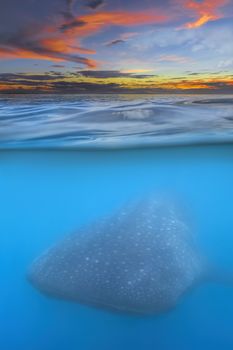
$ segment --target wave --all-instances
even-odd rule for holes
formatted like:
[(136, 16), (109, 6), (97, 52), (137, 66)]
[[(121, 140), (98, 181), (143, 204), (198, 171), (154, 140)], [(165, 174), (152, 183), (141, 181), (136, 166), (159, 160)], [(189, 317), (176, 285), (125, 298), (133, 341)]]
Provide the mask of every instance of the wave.
[(78, 149), (99, 148), (107, 149), (112, 147), (117, 148), (138, 147), (162, 145), (171, 145), (210, 142), (233, 142), (233, 96), (228, 96), (162, 95), (58, 95), (1, 95), (0, 100), (0, 148), (74, 148)]

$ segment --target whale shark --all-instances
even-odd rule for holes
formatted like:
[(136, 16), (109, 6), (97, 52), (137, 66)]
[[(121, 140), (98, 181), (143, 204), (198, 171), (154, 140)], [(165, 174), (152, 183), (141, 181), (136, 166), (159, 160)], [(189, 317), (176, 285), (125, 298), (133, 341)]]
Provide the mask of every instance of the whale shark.
[(74, 233), (65, 237), (46, 251), (33, 262), (29, 269), (27, 276), (32, 285), (42, 292), (50, 296), (80, 303), (111, 311), (134, 314), (154, 314), (164, 312), (174, 308), (182, 297), (203, 279), (206, 274), (203, 258), (197, 248), (194, 236), (187, 222), (182, 218), (175, 205), (150, 195), (122, 206), (120, 209), (81, 228)]

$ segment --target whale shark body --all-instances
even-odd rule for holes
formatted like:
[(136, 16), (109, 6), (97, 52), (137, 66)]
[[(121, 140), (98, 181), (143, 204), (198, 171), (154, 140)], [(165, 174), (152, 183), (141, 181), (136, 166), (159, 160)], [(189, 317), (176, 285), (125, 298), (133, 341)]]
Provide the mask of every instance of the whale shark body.
[(203, 261), (195, 245), (192, 234), (187, 224), (178, 215), (174, 206), (155, 199), (153, 196), (149, 196), (132, 204), (124, 206), (112, 215), (96, 221), (64, 239), (35, 260), (29, 270), (28, 277), (31, 283), (42, 292), (52, 296), (112, 311), (140, 314), (153, 314), (166, 311), (174, 307), (183, 295), (202, 279), (204, 272)]

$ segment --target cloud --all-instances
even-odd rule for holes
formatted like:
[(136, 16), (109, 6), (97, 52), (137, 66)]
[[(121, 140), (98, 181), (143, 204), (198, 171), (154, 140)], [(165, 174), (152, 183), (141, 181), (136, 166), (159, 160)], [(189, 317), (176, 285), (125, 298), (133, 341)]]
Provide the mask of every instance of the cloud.
[(98, 8), (103, 5), (105, 1), (103, 0), (91, 0), (93, 1), (88, 1), (86, 5), (88, 7), (94, 10)]
[[(148, 64), (147, 67), (154, 67), (158, 69), (163, 69), (164, 65), (174, 71), (174, 66), (175, 64), (180, 71), (184, 66), (184, 70), (190, 69), (196, 71), (206, 69), (219, 70), (219, 67), (224, 67), (225, 63), (230, 66), (230, 62), (233, 56), (233, 45), (230, 44), (233, 36), (233, 27), (231, 24), (220, 21), (217, 23), (191, 30), (184, 29), (180, 30), (173, 30), (169, 28), (161, 28), (151, 29), (139, 34), (129, 42), (128, 51), (134, 53), (135, 57), (147, 57), (146, 63)], [(156, 62), (162, 64), (156, 66)], [(149, 59), (153, 56), (153, 61)]]
[(86, 92), (91, 93), (101, 93), (118, 92), (121, 90), (119, 84), (115, 83), (100, 84), (91, 82), (64, 82), (60, 81), (62, 82), (56, 82), (52, 84), (52, 89), (57, 93), (61, 92), (64, 93), (82, 93)]
[(116, 39), (109, 41), (106, 43), (105, 42), (105, 46), (109, 46), (109, 47), (124, 43), (126, 43), (129, 39), (133, 38), (138, 35), (138, 32), (125, 32), (123, 33)]
[(233, 68), (233, 59), (231, 58), (227, 59), (224, 59), (219, 62), (218, 65), (219, 68)]
[(0, 82), (8, 82), (15, 83), (22, 80), (27, 81), (47, 81), (59, 79), (59, 78), (64, 77), (61, 73), (54, 72), (51, 72), (47, 73), (39, 74), (35, 74), (17, 73), (19, 74), (13, 73), (0, 73)]
[(110, 46), (109, 47), (124, 43), (127, 41), (120, 39), (116, 39), (111, 41), (107, 43), (106, 42), (106, 46)]
[(63, 16), (65, 20), (70, 21), (74, 18), (73, 8), (74, 2), (75, 4), (75, 0), (65, 0), (65, 9), (59, 12), (63, 15)]
[(202, 73), (195, 72), (191, 72), (193, 73), (188, 73), (188, 75), (193, 76), (197, 76), (201, 74)]
[(78, 19), (73, 19), (72, 17), (72, 20), (66, 23), (64, 23), (60, 26), (60, 30), (63, 32), (64, 32), (71, 29), (84, 26), (86, 25), (86, 22), (82, 20)]
[(210, 28), (202, 28), (195, 30), (194, 36), (194, 40), (192, 42), (192, 51), (199, 53), (204, 52), (209, 55), (209, 59), (213, 59), (214, 56), (219, 61), (219, 57), (223, 57), (221, 59), (227, 60), (233, 56), (233, 46), (229, 44), (232, 40), (233, 34), (233, 27), (221, 24), (221, 26)]
[(76, 72), (80, 75), (86, 77), (92, 77), (101, 79), (110, 78), (128, 77), (132, 75), (127, 73), (123, 73), (121, 72), (116, 70), (114, 71), (109, 70), (105, 71), (105, 70), (100, 71), (94, 70), (88, 70), (86, 71), (82, 71)]
[(65, 68), (65, 65), (58, 64), (54, 64), (50, 66), (53, 66), (51, 67), (58, 68)]
[(178, 77), (165, 79), (158, 76), (146, 75), (134, 75), (131, 73), (127, 73), (116, 71), (109, 72), (107, 71), (85, 71), (81, 72), (66, 74), (54, 72), (50, 72), (42, 74), (16, 74), (8, 73), (0, 74), (0, 91), (3, 93), (13, 93), (28, 92), (39, 93), (43, 92), (58, 93), (122, 93), (200, 93), (233, 93), (233, 78), (228, 76), (222, 76), (214, 77), (208, 76), (204, 77)]
[(174, 55), (174, 54), (172, 55), (164, 55), (160, 56), (157, 60), (157, 62), (168, 62), (182, 64), (192, 61), (191, 60), (189, 57)]
[(99, 79), (114, 78), (135, 78), (139, 79), (144, 78), (149, 76), (151, 75), (141, 74), (136, 74), (134, 73), (144, 72), (140, 70), (138, 71), (132, 70), (134, 71), (126, 71), (124, 72), (116, 70), (99, 70), (101, 71), (93, 70), (87, 70), (85, 71), (80, 71), (76, 73), (78, 74), (85, 77), (90, 77)]
[(193, 0), (185, 0), (184, 5), (185, 7), (193, 12), (197, 18), (195, 21), (193, 21), (186, 23), (184, 27), (190, 29), (197, 28), (202, 26), (208, 22), (211, 21), (217, 20), (225, 16), (223, 14), (220, 10), (223, 6), (227, 5), (230, 1), (231, 0), (205, 0), (201, 1)]
[(76, 0), (66, 0), (67, 5), (69, 10), (72, 12), (72, 7), (75, 1)]
[(75, 40), (75, 36), (71, 35), (66, 35), (57, 31), (56, 28), (47, 26), (35, 25), (32, 27), (27, 27), (16, 32), (0, 33), (0, 59), (13, 58), (18, 58), (37, 59), (55, 61), (68, 61), (82, 64), (87, 67), (92, 68), (96, 67), (96, 62), (93, 60), (79, 55), (79, 53), (84, 54), (92, 54), (96, 51), (86, 49), (76, 45), (77, 40)]
[[(143, 25), (159, 23), (163, 22), (167, 20), (167, 16), (156, 10), (150, 11), (101, 11), (88, 13), (77, 16), (74, 15), (73, 8), (74, 1), (66, 0), (66, 7), (62, 17), (56, 16), (52, 17), (49, 24), (44, 22), (38, 23), (34, 22), (23, 24), (19, 27), (0, 32), (0, 59), (24, 58), (31, 59), (40, 59), (54, 61), (68, 61), (78, 63), (90, 68), (95, 68), (97, 64), (96, 60), (81, 56), (84, 55), (95, 54), (95, 50), (83, 48), (80, 43), (83, 39), (89, 36), (94, 35), (106, 27), (133, 27)], [(112, 45), (119, 43), (122, 39), (113, 40)]]
[(41, 59), (59, 61), (68, 61), (82, 64), (91, 68), (94, 68), (96, 65), (95, 61), (78, 55), (79, 54), (73, 53), (79, 51), (78, 46), (74, 51), (71, 45), (73, 41), (62, 37), (57, 36), (53, 36), (45, 38), (27, 30), (28, 31), (20, 32), (17, 34), (10, 34), (0, 35), (0, 52), (1, 58), (24, 58)]
[(162, 13), (155, 9), (156, 10), (150, 11), (147, 10), (143, 11), (112, 11), (98, 12), (86, 14), (75, 18), (75, 21), (80, 21), (84, 23), (83, 25), (72, 28), (74, 34), (78, 35), (81, 37), (89, 36), (90, 35), (95, 34), (99, 31), (107, 27), (113, 26), (128, 27), (140, 26), (144, 25), (162, 23), (168, 21), (168, 16)]

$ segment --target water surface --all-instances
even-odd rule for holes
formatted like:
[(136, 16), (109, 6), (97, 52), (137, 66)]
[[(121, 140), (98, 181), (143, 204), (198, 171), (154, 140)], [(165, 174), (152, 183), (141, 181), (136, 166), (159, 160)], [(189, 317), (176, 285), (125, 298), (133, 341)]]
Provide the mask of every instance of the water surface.
[(98, 148), (102, 149), (184, 144), (194, 144), (214, 142), (228, 142), (233, 140), (233, 95), (101, 95), (0, 95), (0, 148), (73, 148), (77, 149)]

